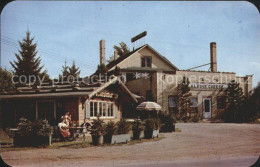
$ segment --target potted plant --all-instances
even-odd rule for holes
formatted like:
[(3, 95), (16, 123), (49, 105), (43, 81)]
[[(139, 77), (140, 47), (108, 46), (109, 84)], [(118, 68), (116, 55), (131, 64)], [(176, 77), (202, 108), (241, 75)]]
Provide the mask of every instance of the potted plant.
[(105, 133), (105, 129), (104, 122), (105, 121), (101, 120), (98, 116), (97, 119), (93, 120), (93, 122), (91, 128), (92, 144), (94, 145), (98, 145), (103, 144), (103, 136)]
[(133, 123), (132, 125), (133, 137), (134, 140), (142, 140), (140, 139), (144, 138), (144, 127), (142, 126), (142, 122), (138, 119), (136, 119)]
[(115, 122), (111, 121), (110, 121), (106, 124), (105, 128), (106, 134), (104, 136), (104, 142), (107, 143), (111, 143), (112, 137), (114, 135), (116, 135), (117, 131), (117, 126)]
[(130, 123), (128, 123), (125, 119), (121, 119), (118, 123), (117, 121), (117, 131), (116, 135), (112, 135), (111, 144), (120, 143), (125, 142), (126, 143), (130, 141), (130, 139), (131, 135), (129, 133), (131, 129), (131, 127)]
[(159, 133), (159, 121), (160, 120), (156, 119), (148, 118), (150, 119), (146, 119), (145, 122), (145, 128), (144, 135), (145, 133), (145, 138), (149, 139), (151, 138), (158, 137)]

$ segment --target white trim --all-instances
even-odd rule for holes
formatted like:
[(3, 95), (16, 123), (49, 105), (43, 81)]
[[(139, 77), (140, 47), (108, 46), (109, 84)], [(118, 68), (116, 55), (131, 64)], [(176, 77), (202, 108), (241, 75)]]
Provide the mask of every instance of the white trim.
[[(113, 116), (103, 116), (103, 110), (101, 111), (102, 113), (100, 113), (100, 108), (100, 103), (104, 103), (105, 101), (106, 107), (106, 115), (108, 115), (108, 105), (106, 104), (112, 104), (112, 107), (111, 108), (112, 110), (114, 105), (115, 107), (115, 102), (107, 101), (93, 100), (89, 100), (89, 102), (91, 105), (91, 101), (93, 105), (93, 109), (94, 111), (94, 103), (97, 102), (97, 112), (100, 116), (100, 118), (104, 119), (109, 118), (114, 119), (115, 117), (114, 111), (115, 113), (114, 109), (113, 112)], [(94, 119), (98, 118), (96, 116), (92, 116), (91, 115), (90, 113), (90, 118), (90, 119)], [(94, 115), (95, 112), (93, 111), (93, 115)], [(102, 110), (103, 109), (103, 105), (101, 105), (102, 106)], [(88, 111), (91, 113), (91, 111), (91, 110)], [(89, 108), (90, 106), (89, 104)]]

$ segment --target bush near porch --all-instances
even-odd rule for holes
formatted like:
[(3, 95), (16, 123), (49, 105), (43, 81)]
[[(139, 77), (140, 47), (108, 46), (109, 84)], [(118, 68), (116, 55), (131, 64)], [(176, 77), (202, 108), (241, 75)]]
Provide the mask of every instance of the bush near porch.
[(14, 145), (17, 146), (37, 146), (44, 145), (48, 144), (49, 140), (49, 136), (52, 135), (53, 131), (53, 127), (52, 127), (49, 125), (47, 120), (36, 120), (33, 122), (30, 121), (25, 118), (20, 118), (17, 127), (18, 130), (13, 139), (14, 141)]

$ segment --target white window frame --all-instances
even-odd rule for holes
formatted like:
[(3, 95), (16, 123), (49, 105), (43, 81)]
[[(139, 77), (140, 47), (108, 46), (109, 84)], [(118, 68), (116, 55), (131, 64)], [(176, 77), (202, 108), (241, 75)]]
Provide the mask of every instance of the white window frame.
[[(115, 113), (114, 109), (115, 103), (113, 102), (106, 101), (94, 100), (90, 100), (89, 103), (91, 105), (91, 101), (93, 106), (92, 108), (93, 110), (93, 114), (92, 116), (91, 113), (91, 106), (88, 107), (90, 107), (89, 111), (90, 113), (90, 119), (96, 119), (97, 117), (98, 116), (93, 116), (95, 115), (94, 108), (94, 104), (96, 101), (97, 105), (97, 114), (100, 114), (100, 118), (115, 118)], [(108, 104), (112, 105), (111, 106), (111, 111), (113, 111), (113, 115), (112, 116), (108, 116)], [(103, 103), (105, 103), (105, 108), (106, 106), (105, 114), (106, 112), (105, 116), (103, 116)], [(102, 106), (101, 112), (102, 112), (102, 113), (99, 112), (100, 110), (100, 106)]]

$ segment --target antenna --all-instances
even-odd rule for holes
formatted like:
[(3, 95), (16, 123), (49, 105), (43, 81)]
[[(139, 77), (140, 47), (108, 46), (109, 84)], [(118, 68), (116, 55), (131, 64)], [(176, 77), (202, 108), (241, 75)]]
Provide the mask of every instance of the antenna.
[[(147, 35), (147, 31), (145, 31), (141, 33), (132, 38), (131, 37), (131, 41), (133, 44), (133, 51), (135, 48), (136, 47), (140, 46), (140, 40), (139, 42), (138, 40), (142, 38), (144, 39), (143, 44), (145, 44), (145, 38), (142, 37), (145, 37)], [(135, 42), (138, 41), (139, 43)]]

